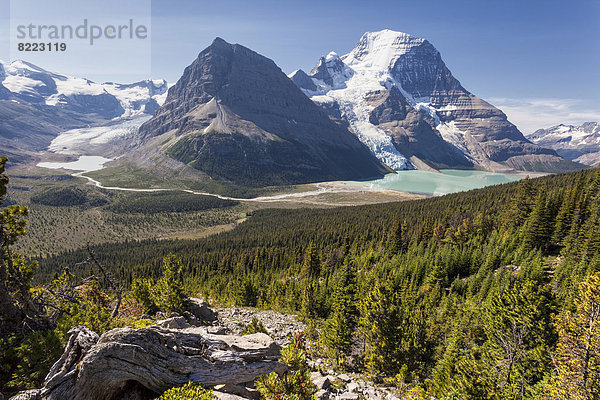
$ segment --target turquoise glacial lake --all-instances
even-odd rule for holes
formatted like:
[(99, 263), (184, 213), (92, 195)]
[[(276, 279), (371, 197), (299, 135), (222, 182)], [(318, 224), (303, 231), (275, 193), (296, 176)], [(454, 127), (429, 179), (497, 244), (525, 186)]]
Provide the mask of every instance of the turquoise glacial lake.
[(436, 195), (440, 195), (471, 190), (488, 186), (507, 183), (522, 179), (525, 176), (488, 172), (484, 171), (458, 170), (446, 169), (438, 173), (418, 170), (398, 171), (397, 174), (389, 174), (380, 179), (353, 183), (375, 190), (393, 190), (424, 194)]

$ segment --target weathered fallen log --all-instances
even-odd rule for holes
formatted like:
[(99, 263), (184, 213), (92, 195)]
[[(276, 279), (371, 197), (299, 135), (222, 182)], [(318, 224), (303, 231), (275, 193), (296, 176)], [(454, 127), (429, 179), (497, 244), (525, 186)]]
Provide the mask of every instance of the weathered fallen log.
[(251, 382), (259, 376), (275, 371), (281, 372), (287, 368), (277, 361), (280, 348), (269, 336), (261, 333), (246, 336), (216, 335), (208, 334), (206, 328), (189, 326), (181, 319), (168, 320), (159, 325), (139, 329), (123, 328), (111, 330), (100, 337), (83, 326), (71, 329), (71, 335), (63, 355), (55, 364), (46, 378), (44, 387), (34, 392), (30, 391), (16, 396), (11, 399), (69, 400), (90, 400), (145, 399), (152, 398), (170, 388), (191, 381), (207, 386)]

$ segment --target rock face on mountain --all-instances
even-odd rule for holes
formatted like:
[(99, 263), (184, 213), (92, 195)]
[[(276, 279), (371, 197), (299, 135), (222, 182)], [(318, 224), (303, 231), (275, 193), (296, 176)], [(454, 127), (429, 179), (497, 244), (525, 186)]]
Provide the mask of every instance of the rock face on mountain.
[(283, 372), (288, 367), (278, 362), (280, 348), (267, 334), (259, 333), (245, 336), (219, 335), (209, 334), (206, 327), (193, 327), (186, 323), (183, 316), (163, 321), (157, 325), (141, 329), (121, 328), (109, 331), (100, 336), (84, 327), (75, 327), (69, 332), (71, 336), (62, 357), (54, 364), (45, 380), (43, 388), (19, 394), (13, 400), (29, 399), (34, 400), (105, 400), (128, 399), (152, 399), (174, 386), (179, 386), (190, 381), (209, 387), (220, 385), (235, 385), (254, 381), (257, 377), (274, 371)]
[(164, 101), (168, 87), (164, 80), (148, 80), (126, 85), (111, 83), (98, 84), (86, 79), (71, 77), (54, 73), (23, 61), (15, 61), (7, 65), (0, 63), (0, 153), (10, 155), (13, 162), (28, 152), (35, 152), (46, 149), (52, 140), (61, 132), (72, 129), (113, 123), (115, 119), (126, 119), (153, 113)]
[(596, 166), (600, 165), (600, 124), (597, 122), (587, 122), (578, 126), (561, 124), (545, 129), (540, 129), (529, 135), (528, 139), (543, 147), (554, 149), (558, 154), (567, 159), (591, 166)]
[(521, 170), (556, 171), (580, 168), (577, 164), (564, 160), (551, 150), (543, 148), (528, 141), (500, 110), (467, 91), (451, 73), (444, 63), (439, 52), (426, 40), (403, 33), (385, 30), (365, 33), (352, 51), (340, 58), (335, 52), (321, 58), (309, 75), (300, 70), (289, 76), (306, 94), (337, 118), (337, 110), (357, 135), (379, 159), (395, 169), (438, 167), (478, 168), (497, 170), (512, 168)]
[(0, 61), (0, 100), (5, 100), (9, 98), (10, 96), (10, 91), (2, 85), (2, 83), (5, 79), (6, 75), (3, 64)]
[(386, 169), (350, 131), (329, 119), (327, 115), (300, 91), (272, 61), (240, 45), (228, 43), (218, 37), (184, 72), (183, 76), (169, 91), (165, 104), (156, 112), (155, 116), (140, 128), (140, 144), (144, 145), (159, 136), (163, 151), (171, 157), (207, 174), (212, 178), (247, 185), (265, 185), (312, 182), (325, 180), (358, 179), (382, 176)]

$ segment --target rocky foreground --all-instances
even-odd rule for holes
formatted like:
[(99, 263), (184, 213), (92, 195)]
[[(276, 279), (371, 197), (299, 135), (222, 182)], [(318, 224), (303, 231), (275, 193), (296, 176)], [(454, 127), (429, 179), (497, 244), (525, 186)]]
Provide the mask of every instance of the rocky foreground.
[[(283, 373), (288, 367), (278, 361), (281, 348), (289, 343), (289, 335), (307, 328), (293, 316), (270, 311), (234, 308), (209, 309), (205, 303), (192, 298), (192, 306), (185, 316), (171, 315), (167, 318), (156, 320), (154, 325), (138, 329), (128, 328), (113, 329), (99, 336), (85, 327), (79, 326), (71, 329), (69, 339), (62, 356), (50, 370), (41, 389), (31, 390), (15, 395), (9, 400), (143, 400), (155, 398), (168, 389), (193, 381), (213, 390), (214, 394), (222, 400), (256, 399), (260, 397), (253, 384), (255, 378), (274, 372)], [(390, 389), (381, 388), (357, 376), (336, 373), (333, 369), (328, 369), (326, 361), (319, 358), (308, 362), (314, 370), (311, 374), (316, 399), (335, 399), (356, 400), (360, 398), (379, 399), (395, 399)], [(243, 328), (255, 318), (261, 322), (269, 334), (261, 333), (240, 335)]]

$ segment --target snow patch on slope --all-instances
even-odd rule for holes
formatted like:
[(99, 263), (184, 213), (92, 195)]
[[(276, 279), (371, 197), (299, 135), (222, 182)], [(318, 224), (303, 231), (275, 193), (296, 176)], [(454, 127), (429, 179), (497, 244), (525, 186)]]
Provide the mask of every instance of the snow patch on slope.
[(417, 38), (405, 33), (388, 30), (383, 30), (378, 32), (367, 32), (361, 38), (357, 46), (349, 53), (342, 57), (342, 61), (355, 70), (370, 71), (372, 75), (385, 75), (389, 73), (400, 56), (407, 53), (411, 49), (416, 46), (420, 45), (426, 40)]
[(34, 80), (30, 78), (26, 77), (11, 75), (7, 75), (4, 80), (0, 83), (10, 91), (14, 93), (24, 94), (28, 94), (32, 95), (37, 94), (38, 88), (45, 86), (42, 82)]
[(456, 121), (449, 121), (451, 122), (440, 123), (435, 127), (445, 141), (453, 146), (460, 152), (472, 160), (468, 147), (465, 140), (465, 133), (460, 130), (456, 125)]

